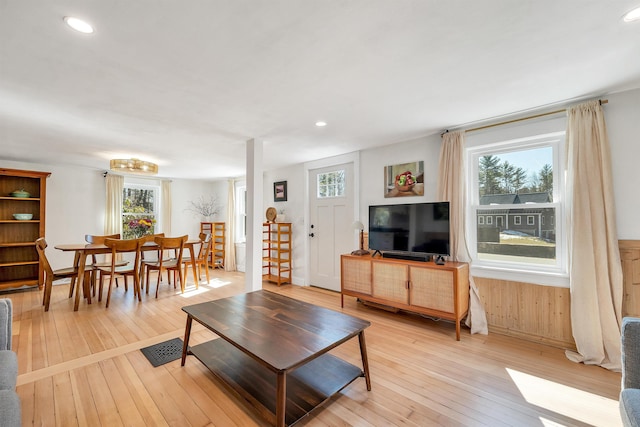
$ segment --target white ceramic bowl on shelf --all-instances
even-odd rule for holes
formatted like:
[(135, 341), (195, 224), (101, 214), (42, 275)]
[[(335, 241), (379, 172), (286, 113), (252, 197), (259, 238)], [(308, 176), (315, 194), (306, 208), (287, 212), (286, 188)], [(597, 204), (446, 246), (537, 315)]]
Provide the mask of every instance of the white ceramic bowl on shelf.
[(14, 219), (19, 220), (31, 220), (33, 216), (33, 214), (23, 213), (15, 213), (17, 214), (13, 214)]

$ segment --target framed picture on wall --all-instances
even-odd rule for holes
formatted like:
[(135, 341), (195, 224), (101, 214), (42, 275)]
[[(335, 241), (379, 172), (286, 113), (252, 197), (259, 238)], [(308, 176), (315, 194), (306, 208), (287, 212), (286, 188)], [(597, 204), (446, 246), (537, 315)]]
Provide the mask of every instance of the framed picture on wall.
[(280, 181), (278, 182), (274, 182), (274, 202), (287, 201), (287, 181)]
[(412, 162), (386, 166), (384, 169), (384, 177), (385, 181), (384, 194), (385, 198), (395, 197), (416, 196), (424, 196), (424, 161), (416, 161)]

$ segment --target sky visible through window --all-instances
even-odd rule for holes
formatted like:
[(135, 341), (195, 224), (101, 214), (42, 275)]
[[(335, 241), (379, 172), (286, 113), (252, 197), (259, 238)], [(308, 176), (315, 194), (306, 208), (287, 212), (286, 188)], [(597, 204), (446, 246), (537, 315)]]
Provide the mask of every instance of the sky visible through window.
[(545, 147), (541, 148), (538, 148), (526, 150), (495, 154), (502, 162), (506, 161), (516, 167), (519, 167), (527, 171), (527, 178), (533, 173), (540, 171), (545, 164), (553, 165), (553, 149), (550, 147)]

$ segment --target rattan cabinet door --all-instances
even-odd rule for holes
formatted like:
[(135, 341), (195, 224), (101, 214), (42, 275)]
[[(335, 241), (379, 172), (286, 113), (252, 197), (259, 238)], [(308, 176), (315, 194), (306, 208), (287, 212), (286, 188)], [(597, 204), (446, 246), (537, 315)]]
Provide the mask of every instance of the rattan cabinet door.
[(410, 303), (412, 306), (423, 307), (448, 313), (455, 313), (454, 294), (454, 278), (453, 271), (440, 269), (423, 268), (419, 267), (411, 266), (410, 271), (411, 286), (410, 287)]
[(373, 281), (372, 285), (374, 297), (407, 305), (409, 300), (408, 279), (408, 266), (404, 264), (392, 262), (374, 262), (372, 262), (373, 273), (372, 271)]
[(368, 259), (361, 259), (345, 257), (341, 257), (342, 263), (342, 290), (360, 293), (362, 294), (371, 295), (372, 291), (371, 276), (371, 261)]

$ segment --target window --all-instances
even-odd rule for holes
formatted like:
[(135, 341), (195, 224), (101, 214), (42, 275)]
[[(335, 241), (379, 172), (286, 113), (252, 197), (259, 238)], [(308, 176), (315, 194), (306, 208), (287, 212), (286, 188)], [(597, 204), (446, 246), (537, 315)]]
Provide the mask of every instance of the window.
[(345, 170), (339, 170), (330, 172), (317, 174), (317, 198), (340, 197), (344, 197), (345, 189)]
[(155, 234), (158, 227), (159, 217), (158, 218), (160, 187), (149, 185), (133, 184), (125, 182), (123, 192), (123, 207), (122, 218), (123, 230), (122, 239), (132, 239), (141, 237), (150, 234)]
[(491, 216), (487, 216), (486, 219), (486, 224), (488, 225), (492, 225), (493, 223), (493, 217)]
[(501, 216), (497, 216), (496, 219), (496, 226), (501, 227), (503, 226), (503, 217)]
[(470, 230), (469, 242), (474, 264), (480, 268), (493, 268), (519, 272), (566, 273), (566, 262), (564, 236), (561, 221), (554, 221), (554, 217), (563, 217), (564, 190), (562, 168), (562, 153), (564, 142), (564, 131), (511, 141), (484, 144), (467, 149), (469, 169), (468, 184), (470, 199), (467, 214), (476, 220), (468, 220), (467, 224), (479, 224), (479, 218), (490, 212), (496, 216), (496, 223), (500, 226), (489, 232), (485, 229)]
[(480, 215), (478, 217), (478, 224), (480, 225), (484, 225), (484, 216)]
[(246, 242), (247, 226), (247, 194), (246, 185), (241, 185), (236, 187), (235, 200), (236, 207), (235, 208), (236, 221), (235, 222), (235, 238), (236, 242)]

